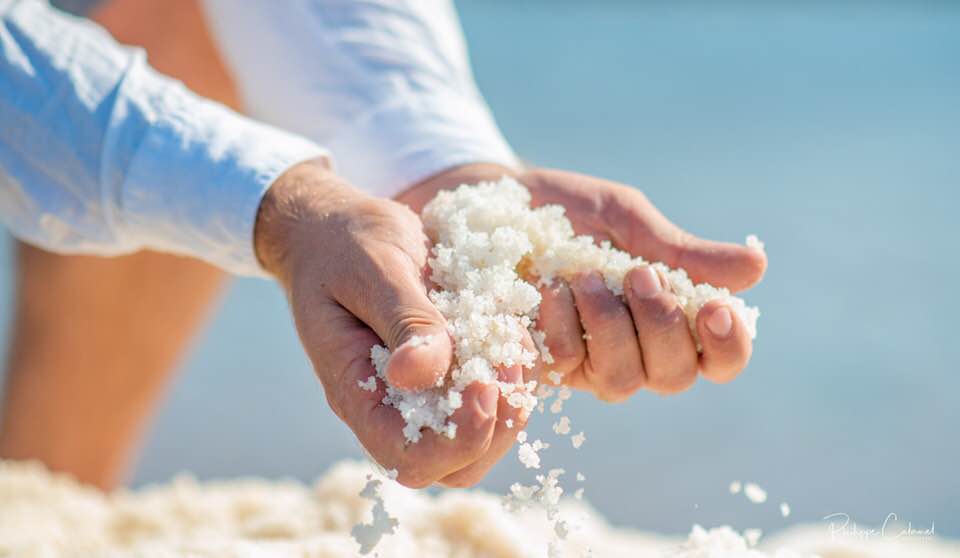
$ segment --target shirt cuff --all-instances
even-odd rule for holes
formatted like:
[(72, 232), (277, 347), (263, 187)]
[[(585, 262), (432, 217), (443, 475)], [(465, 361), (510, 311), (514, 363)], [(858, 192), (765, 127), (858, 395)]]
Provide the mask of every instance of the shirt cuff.
[[(270, 185), (286, 170), (296, 163), (322, 156), (329, 158), (328, 152), (306, 139), (256, 122), (194, 95), (181, 86), (166, 80), (164, 93), (149, 104), (132, 102), (117, 112), (129, 117), (130, 111), (138, 111), (148, 126), (123, 178), (119, 193), (122, 201), (115, 226), (141, 246), (197, 257), (237, 275), (268, 276), (257, 260), (254, 250), (253, 235), (259, 204)], [(126, 81), (132, 87), (150, 87), (152, 81), (162, 78), (144, 66), (132, 71), (146, 74)], [(108, 142), (108, 149), (125, 138), (116, 137)], [(139, 95), (123, 95), (129, 99), (145, 98)]]
[(492, 163), (519, 169), (519, 160), (498, 128), (490, 111), (482, 99), (453, 92), (444, 94), (424, 94), (381, 105), (367, 112), (353, 122), (350, 127), (331, 139), (327, 144), (336, 155), (339, 174), (367, 192), (384, 197), (392, 197), (421, 181), (449, 168), (471, 163)]

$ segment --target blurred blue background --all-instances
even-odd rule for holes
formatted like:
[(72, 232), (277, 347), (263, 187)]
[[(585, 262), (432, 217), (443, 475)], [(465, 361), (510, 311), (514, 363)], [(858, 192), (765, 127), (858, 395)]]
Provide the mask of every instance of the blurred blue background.
[[(815, 521), (832, 512), (848, 512), (859, 522), (878, 525), (891, 511), (921, 527), (935, 521), (937, 534), (960, 536), (960, 411), (960, 374), (954, 325), (960, 314), (957, 294), (960, 185), (960, 3), (738, 2), (721, 9), (714, 3), (548, 2), (476, 1), (459, 3), (479, 82), (513, 146), (530, 161), (601, 175), (641, 187), (668, 216), (698, 235), (737, 242), (753, 232), (766, 242), (771, 264), (765, 281), (746, 296), (763, 311), (753, 362), (732, 386), (700, 385), (671, 399), (642, 393), (626, 404), (609, 406), (579, 394), (568, 408), (575, 427), (589, 436), (580, 452), (559, 443), (543, 455), (548, 464), (586, 473), (587, 498), (614, 523), (673, 533), (686, 532), (692, 522), (776, 529), (796, 521)], [(136, 484), (162, 480), (187, 469), (203, 478), (254, 474), (312, 479), (337, 459), (362, 456), (351, 436), (328, 409), (296, 338), (281, 292), (267, 281), (235, 281), (206, 335), (196, 343), (150, 432), (131, 480)], [(12, 292), (9, 238), (0, 247), (0, 336), (6, 337)], [(754, 480), (769, 490), (771, 501), (760, 507), (726, 493), (729, 481)], [(494, 491), (531, 476), (510, 456), (483, 484)], [(532, 434), (549, 434), (552, 415), (533, 422)], [(782, 520), (775, 506), (785, 499), (795, 513)]]

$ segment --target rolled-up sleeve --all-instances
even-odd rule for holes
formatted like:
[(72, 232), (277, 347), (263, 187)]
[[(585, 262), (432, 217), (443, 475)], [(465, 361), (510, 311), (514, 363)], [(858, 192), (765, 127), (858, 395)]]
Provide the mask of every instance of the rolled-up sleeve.
[(148, 248), (201, 258), (236, 274), (262, 275), (253, 250), (253, 230), (260, 201), (267, 188), (285, 170), (299, 161), (325, 155), (326, 151), (307, 139), (249, 120), (217, 104), (195, 96), (182, 85), (151, 70), (141, 51), (122, 47), (98, 26), (63, 14), (36, 0), (0, 1), (0, 218), (18, 238), (56, 252), (114, 255)]
[(501, 133), (473, 78), (462, 32), (452, 3), (444, 0), (294, 0), (280, 4), (264, 1), (245, 2), (242, 8), (233, 0), (204, 0), (209, 22), (238, 85), (246, 110), (255, 117), (303, 135), (330, 148), (337, 159), (337, 171), (360, 188), (381, 196), (392, 196), (419, 181), (442, 170), (465, 163), (487, 162), (516, 167), (517, 159)]

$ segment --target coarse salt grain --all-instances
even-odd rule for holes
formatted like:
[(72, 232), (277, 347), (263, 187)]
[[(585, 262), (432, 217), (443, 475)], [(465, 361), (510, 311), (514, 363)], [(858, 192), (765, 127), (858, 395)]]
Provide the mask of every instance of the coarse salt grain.
[(751, 502), (759, 504), (767, 501), (767, 492), (755, 483), (748, 483), (744, 485), (744, 494)]
[(789, 516), (791, 512), (791, 509), (788, 503), (784, 502), (780, 504), (780, 511), (781, 515), (785, 518)]
[(359, 387), (364, 390), (372, 392), (376, 391), (377, 387), (376, 376), (372, 375), (365, 380), (366, 381), (357, 380)]
[(571, 437), (572, 444), (575, 449), (579, 449), (585, 441), (586, 437), (583, 431)]
[(742, 489), (742, 483), (739, 481), (732, 481), (729, 486), (729, 492), (732, 494), (738, 494)]
[(751, 248), (762, 252), (765, 251), (765, 246), (763, 242), (755, 235), (751, 234), (746, 237), (746, 245)]
[(563, 435), (569, 434), (570, 430), (570, 419), (566, 416), (562, 416), (558, 422), (553, 424), (553, 431), (558, 434)]
[(383, 536), (394, 533), (399, 525), (398, 521), (387, 513), (380, 490), (382, 485), (382, 481), (374, 479), (372, 475), (368, 475), (366, 484), (360, 493), (360, 496), (373, 501), (372, 518), (371, 523), (361, 523), (354, 526), (351, 530), (351, 535), (360, 544), (360, 553), (364, 555), (369, 554), (376, 546)]

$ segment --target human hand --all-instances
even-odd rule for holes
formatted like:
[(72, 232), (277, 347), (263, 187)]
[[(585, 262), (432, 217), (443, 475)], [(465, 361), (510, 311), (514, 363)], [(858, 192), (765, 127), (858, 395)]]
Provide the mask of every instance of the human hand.
[[(629, 271), (624, 284), (625, 300), (610, 292), (597, 272), (580, 275), (568, 283), (561, 280), (542, 290), (539, 325), (546, 333), (546, 344), (556, 361), (544, 369), (562, 372), (566, 384), (592, 392), (606, 401), (622, 401), (643, 387), (664, 395), (689, 389), (700, 373), (714, 382), (732, 381), (746, 365), (752, 352), (751, 340), (742, 321), (720, 300), (706, 304), (699, 312), (695, 323), (704, 351), (699, 355), (685, 316), (663, 277), (649, 266)], [(561, 204), (578, 234), (589, 234), (599, 240), (610, 240), (615, 246), (650, 261), (661, 261), (672, 267), (685, 268), (693, 280), (740, 291), (760, 281), (767, 265), (764, 253), (744, 246), (698, 239), (670, 222), (638, 190), (616, 183), (565, 171), (538, 169), (517, 173), (493, 165), (471, 165), (450, 170), (409, 190), (397, 198), (419, 211), (441, 186), (499, 179), (503, 174), (513, 175), (531, 191), (532, 205)]]
[[(293, 166), (271, 186), (261, 204), (255, 231), (255, 248), (262, 265), (275, 276), (286, 292), (300, 339), (320, 380), (331, 408), (351, 429), (372, 457), (385, 468), (398, 470), (398, 482), (411, 487), (424, 487), (436, 482), (458, 486), (476, 483), (512, 444), (503, 423), (510, 418), (521, 429), (527, 417), (500, 399), (497, 385), (472, 384), (463, 393), (463, 404), (450, 418), (459, 426), (454, 440), (427, 430), (417, 444), (407, 444), (402, 429), (405, 423), (397, 410), (381, 403), (386, 391), (381, 381), (373, 393), (358, 385), (374, 374), (369, 351), (374, 344), (385, 344), (394, 352), (386, 370), (389, 383), (407, 389), (429, 387), (451, 367), (452, 347), (444, 319), (427, 297), (426, 272), (428, 242), (418, 217), (404, 205), (361, 193), (315, 161)], [(501, 370), (499, 380), (518, 383), (523, 373), (518, 366)], [(430, 343), (416, 347), (406, 342), (415, 335), (432, 337)]]

